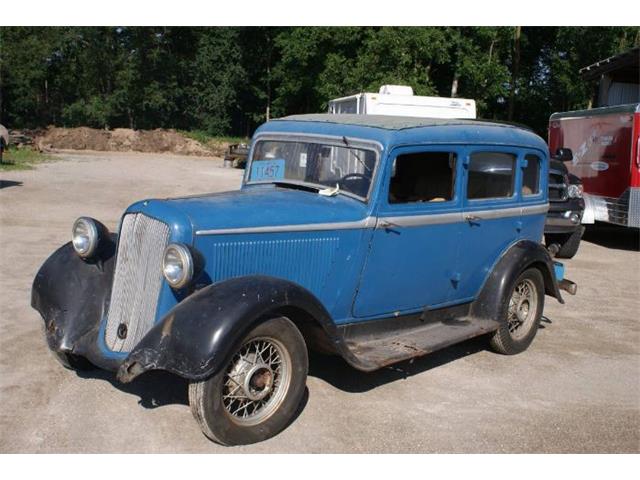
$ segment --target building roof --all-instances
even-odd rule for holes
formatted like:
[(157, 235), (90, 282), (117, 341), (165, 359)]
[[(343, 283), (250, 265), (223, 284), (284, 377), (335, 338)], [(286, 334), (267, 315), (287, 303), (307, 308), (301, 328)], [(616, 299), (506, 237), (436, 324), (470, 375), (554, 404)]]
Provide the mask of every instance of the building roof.
[(582, 77), (587, 80), (596, 79), (602, 75), (614, 71), (619, 74), (624, 74), (636, 79), (638, 78), (638, 68), (640, 61), (640, 47), (635, 47), (625, 52), (606, 58), (586, 67), (582, 68), (579, 72)]
[(596, 108), (553, 113), (550, 118), (550, 120), (554, 120), (562, 118), (583, 117), (588, 117), (621, 113), (640, 113), (640, 103), (636, 103), (632, 104), (626, 104), (603, 107)]
[(301, 115), (293, 115), (273, 120), (274, 121), (301, 121), (329, 123), (377, 128), (388, 130), (402, 130), (414, 128), (429, 127), (436, 127), (457, 125), (466, 126), (494, 126), (510, 128), (521, 128), (528, 129), (528, 127), (520, 125), (484, 120), (456, 119), (412, 117), (383, 115), (339, 114), (303, 114)]

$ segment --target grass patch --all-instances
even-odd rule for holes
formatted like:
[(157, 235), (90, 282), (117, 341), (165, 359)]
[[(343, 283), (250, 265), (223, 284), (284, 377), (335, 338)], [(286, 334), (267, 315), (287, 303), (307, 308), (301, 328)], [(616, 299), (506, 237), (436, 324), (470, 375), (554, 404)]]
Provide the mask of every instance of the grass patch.
[(35, 164), (46, 162), (52, 160), (52, 157), (30, 148), (22, 148), (18, 149), (10, 148), (3, 152), (2, 162), (0, 162), (0, 171), (23, 170), (32, 169)]
[(200, 130), (195, 130), (193, 131), (180, 131), (180, 133), (186, 137), (193, 139), (199, 142), (204, 145), (213, 145), (227, 143), (249, 143), (249, 138), (245, 137), (223, 136), (215, 136), (211, 135), (204, 131)]
[(246, 137), (222, 136), (215, 136), (208, 134), (206, 131), (198, 130), (192, 131), (178, 131), (184, 136), (192, 139), (198, 142), (211, 152), (212, 155), (223, 157), (230, 144), (234, 144), (243, 143), (248, 144), (251, 140)]

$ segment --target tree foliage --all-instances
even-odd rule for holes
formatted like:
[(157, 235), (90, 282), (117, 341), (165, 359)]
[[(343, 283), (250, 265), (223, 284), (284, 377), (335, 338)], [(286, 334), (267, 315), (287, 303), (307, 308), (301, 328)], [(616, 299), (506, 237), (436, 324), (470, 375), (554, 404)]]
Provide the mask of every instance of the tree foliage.
[(201, 28), (167, 27), (4, 27), (0, 29), (0, 111), (3, 124), (13, 127), (66, 126), (86, 125), (101, 128), (174, 128), (205, 131), (217, 135), (227, 134), (246, 135), (266, 119), (296, 113), (325, 111), (328, 99), (364, 91), (375, 91), (383, 84), (410, 84), (417, 94), (475, 98), (480, 118), (507, 119), (511, 107), (513, 119), (544, 133), (551, 112), (585, 107), (592, 96), (593, 85), (584, 83), (577, 72), (582, 67), (640, 44), (640, 30), (636, 27), (523, 27), (518, 37), (516, 54), (515, 27), (232, 27)]

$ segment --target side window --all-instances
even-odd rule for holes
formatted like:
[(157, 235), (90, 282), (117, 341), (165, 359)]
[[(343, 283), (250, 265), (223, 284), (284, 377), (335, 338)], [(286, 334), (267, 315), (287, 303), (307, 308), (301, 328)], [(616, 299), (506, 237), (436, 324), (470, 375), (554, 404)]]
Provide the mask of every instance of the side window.
[(512, 196), (514, 192), (514, 175), (516, 159), (516, 155), (500, 152), (476, 152), (471, 155), (468, 171), (467, 199), (474, 199), (501, 198), (507, 198)]
[(397, 156), (394, 164), (389, 189), (389, 204), (424, 202), (443, 202), (452, 200), (454, 195), (456, 168), (456, 154), (451, 152), (422, 152)]
[(524, 157), (527, 161), (527, 166), (523, 169), (522, 190), (522, 194), (523, 196), (540, 194), (540, 158), (536, 155), (528, 154)]

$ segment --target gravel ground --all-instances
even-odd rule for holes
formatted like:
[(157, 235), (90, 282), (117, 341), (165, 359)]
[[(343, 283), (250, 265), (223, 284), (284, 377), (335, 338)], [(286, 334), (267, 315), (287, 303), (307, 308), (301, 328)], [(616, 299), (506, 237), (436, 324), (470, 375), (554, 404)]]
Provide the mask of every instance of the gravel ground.
[(417, 360), (368, 374), (355, 371), (338, 358), (312, 357), (306, 402), (295, 422), (276, 438), (253, 446), (224, 448), (211, 443), (202, 435), (187, 406), (186, 383), (165, 373), (151, 373), (127, 385), (118, 384), (111, 373), (98, 371), (78, 375), (59, 366), (45, 347), (39, 314), (30, 308), (30, 286), (36, 271), (49, 254), (68, 239), (72, 220), (81, 215), (92, 215), (113, 229), (125, 206), (141, 198), (193, 194), (239, 188), (242, 171), (222, 168), (219, 159), (142, 154), (66, 153), (57, 162), (41, 165), (32, 171), (0, 172), (0, 452), (567, 452), (640, 452), (640, 331), (638, 327), (640, 295), (640, 258), (637, 238), (624, 229), (601, 229), (589, 231), (576, 258), (567, 262), (567, 276), (579, 284), (578, 294), (562, 306), (548, 296), (544, 322), (530, 350), (513, 358), (497, 355), (485, 349), (479, 338)]

